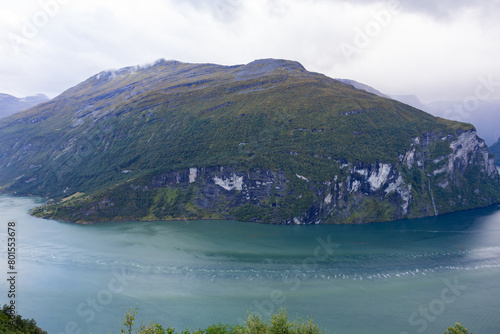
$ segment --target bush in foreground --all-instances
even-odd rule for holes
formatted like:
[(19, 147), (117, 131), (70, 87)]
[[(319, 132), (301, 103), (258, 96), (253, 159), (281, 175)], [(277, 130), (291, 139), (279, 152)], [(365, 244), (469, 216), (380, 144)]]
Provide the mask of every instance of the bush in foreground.
[(11, 316), (11, 310), (8, 305), (4, 305), (0, 313), (0, 334), (46, 334), (48, 333), (37, 327), (35, 319), (24, 319), (19, 315)]
[[(188, 329), (180, 333), (183, 334), (273, 334), (325, 334), (324, 330), (320, 329), (311, 319), (306, 320), (298, 319), (289, 322), (287, 310), (281, 308), (278, 313), (271, 315), (270, 323), (266, 323), (261, 317), (255, 314), (249, 314), (247, 320), (244, 325), (237, 325), (215, 324), (203, 330), (199, 329), (192, 332)], [(163, 328), (160, 324), (152, 322), (149, 325), (143, 324), (134, 333), (143, 334), (178, 334), (172, 327)], [(138, 308), (132, 309), (125, 312), (125, 318), (122, 325), (121, 333), (126, 334), (132, 334), (135, 323), (135, 318)]]
[(463, 326), (459, 323), (456, 323), (454, 327), (449, 327), (445, 333), (443, 334), (472, 334), (474, 333), (469, 333), (469, 331)]

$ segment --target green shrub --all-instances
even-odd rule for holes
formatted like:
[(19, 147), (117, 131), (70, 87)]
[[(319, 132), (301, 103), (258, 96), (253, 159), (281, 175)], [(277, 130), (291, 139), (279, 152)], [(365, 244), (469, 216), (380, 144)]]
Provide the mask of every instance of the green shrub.
[(10, 314), (10, 309), (8, 305), (4, 305), (0, 314), (0, 333), (13, 334), (48, 334), (37, 326), (35, 319), (24, 319), (19, 315), (15, 315), (13, 319)]
[(443, 334), (472, 334), (474, 333), (469, 333), (469, 331), (463, 326), (459, 323), (456, 323), (454, 327), (449, 327), (445, 333)]

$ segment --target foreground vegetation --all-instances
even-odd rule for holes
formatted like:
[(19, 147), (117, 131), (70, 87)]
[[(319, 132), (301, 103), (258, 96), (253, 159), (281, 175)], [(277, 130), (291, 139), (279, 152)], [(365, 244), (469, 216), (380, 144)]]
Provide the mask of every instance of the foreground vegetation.
[(454, 327), (449, 327), (447, 330), (444, 334), (474, 334), (472, 333), (471, 333), (463, 326), (459, 323), (456, 323)]
[[(299, 318), (290, 322), (286, 309), (281, 308), (278, 312), (272, 315), (268, 324), (259, 316), (250, 312), (244, 325), (239, 325), (215, 324), (205, 329), (198, 329), (191, 332), (189, 328), (179, 333), (182, 334), (323, 334), (326, 332), (313, 322), (313, 320), (309, 318), (305, 320)], [(121, 330), (121, 334), (130, 334), (134, 333), (141, 334), (175, 334), (179, 332), (169, 326), (165, 328), (160, 324), (152, 322), (149, 324), (142, 324), (139, 328), (134, 331), (135, 319), (138, 310), (137, 306), (126, 311)], [(457, 322), (454, 327), (449, 327), (444, 334), (472, 334), (463, 326)]]
[[(313, 320), (309, 318), (305, 320), (299, 318), (290, 322), (286, 309), (282, 309), (272, 315), (269, 323), (265, 322), (260, 316), (250, 313), (244, 325), (214, 324), (205, 329), (198, 329), (191, 332), (189, 329), (179, 332), (169, 326), (165, 328), (160, 324), (152, 322), (148, 324), (143, 324), (134, 329), (138, 307), (125, 311), (125, 317), (122, 324), (121, 331), (122, 334), (188, 334), (323, 334), (326, 332), (313, 322)], [(38, 327), (34, 319), (23, 319), (21, 315), (17, 315), (12, 319), (8, 306), (4, 305), (0, 313), (0, 334), (47, 334), (47, 332)], [(444, 334), (473, 334), (460, 324), (456, 323), (454, 327), (449, 327)]]
[(11, 316), (10, 309), (7, 305), (4, 305), (0, 314), (0, 334), (48, 334), (37, 326), (35, 319), (24, 319), (19, 315), (15, 315), (13, 319)]
[[(287, 310), (282, 309), (272, 315), (269, 323), (267, 323), (259, 316), (255, 314), (249, 314), (247, 319), (244, 325), (239, 325), (215, 324), (203, 330), (199, 329), (191, 332), (188, 328), (180, 333), (183, 334), (273, 334), (318, 334), (325, 333), (325, 331), (315, 324), (312, 319), (305, 320), (301, 319), (297, 319), (293, 321), (289, 320)], [(134, 332), (140, 334), (172, 334), (179, 333), (174, 329), (170, 327), (165, 328), (161, 325), (152, 321), (149, 325), (143, 324)], [(125, 334), (129, 334), (133, 333), (133, 328), (135, 324), (135, 316), (138, 309), (137, 308), (126, 311), (122, 326), (121, 333)]]

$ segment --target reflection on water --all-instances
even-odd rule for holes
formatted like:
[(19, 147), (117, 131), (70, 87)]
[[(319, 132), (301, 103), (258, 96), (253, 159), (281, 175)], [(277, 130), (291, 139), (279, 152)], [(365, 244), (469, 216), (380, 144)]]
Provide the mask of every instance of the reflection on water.
[[(20, 309), (22, 313), (35, 318), (43, 328), (55, 333), (64, 332), (67, 323), (76, 324), (83, 333), (118, 332), (123, 308), (140, 304), (140, 314), (145, 321), (151, 319), (170, 324), (178, 329), (204, 327), (217, 322), (238, 323), (250, 309), (265, 315), (280, 306), (287, 306), (291, 314), (310, 315), (330, 333), (360, 333), (369, 330), (373, 333), (442, 333), (446, 327), (458, 321), (477, 333), (497, 333), (500, 326), (500, 286), (498, 279), (500, 272), (500, 210), (495, 207), (423, 219), (365, 225), (341, 226), (274, 226), (222, 221), (178, 222), (138, 222), (79, 225), (36, 219), (25, 213), (37, 203), (35, 199), (0, 196), (0, 215), (3, 221), (15, 220), (18, 224)], [(439, 303), (441, 293), (448, 283), (456, 281), (467, 287), (452, 303)], [(426, 330), (413, 313), (429, 305), (447, 306), (426, 323)], [(5, 239), (6, 234), (3, 230), (0, 237)]]

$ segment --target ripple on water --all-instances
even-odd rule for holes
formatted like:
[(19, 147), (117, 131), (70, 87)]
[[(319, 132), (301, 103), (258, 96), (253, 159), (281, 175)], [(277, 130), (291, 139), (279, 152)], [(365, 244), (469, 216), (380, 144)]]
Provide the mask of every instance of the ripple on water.
[(308, 280), (386, 280), (427, 275), (431, 273), (450, 271), (467, 271), (480, 270), (500, 267), (499, 259), (496, 255), (500, 248), (493, 247), (469, 251), (445, 252), (431, 252), (419, 254), (401, 254), (393, 253), (381, 255), (352, 255), (314, 263), (308, 262), (300, 262), (300, 258), (293, 261), (265, 261), (261, 263), (242, 263), (236, 264), (230, 260), (223, 261), (195, 262), (187, 264), (173, 264), (165, 260), (156, 263), (154, 259), (147, 261), (141, 261), (124, 257), (107, 257), (79, 251), (72, 251), (52, 245), (46, 245), (42, 247), (32, 246), (23, 248), (19, 252), (24, 261), (33, 261), (39, 263), (73, 266), (85, 266), (105, 270), (116, 268), (124, 268), (142, 274), (174, 276), (188, 278), (213, 279), (264, 280), (289, 280), (293, 279)]

